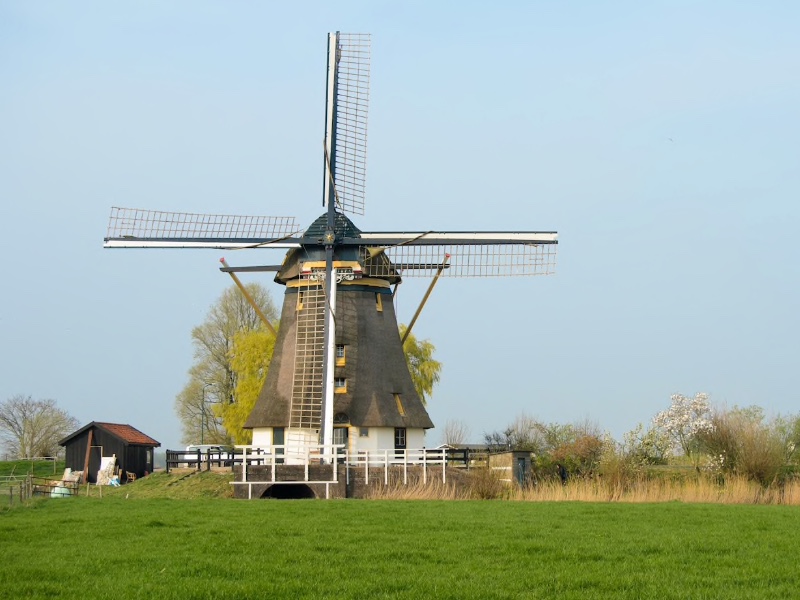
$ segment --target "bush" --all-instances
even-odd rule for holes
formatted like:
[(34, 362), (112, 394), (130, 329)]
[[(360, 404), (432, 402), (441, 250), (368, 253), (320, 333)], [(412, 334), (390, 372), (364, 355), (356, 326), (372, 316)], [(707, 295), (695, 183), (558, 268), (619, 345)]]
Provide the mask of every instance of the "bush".
[(758, 482), (765, 486), (779, 479), (786, 465), (787, 453), (787, 441), (782, 432), (781, 419), (766, 420), (760, 407), (734, 408), (730, 410), (719, 410), (712, 415), (713, 429), (701, 433), (700, 440), (704, 449), (709, 456), (711, 464), (724, 473), (739, 475)]
[(563, 466), (570, 475), (589, 476), (597, 470), (604, 450), (604, 441), (594, 434), (583, 435), (554, 449), (552, 456), (553, 461)]
[(626, 460), (635, 466), (660, 465), (666, 465), (671, 454), (672, 443), (668, 434), (660, 429), (652, 427), (645, 431), (643, 426), (640, 422), (636, 428), (624, 435), (622, 453)]
[(501, 498), (507, 490), (507, 486), (501, 481), (499, 477), (490, 467), (470, 470), (469, 475), (469, 494), (472, 499), (479, 499), (488, 500)]

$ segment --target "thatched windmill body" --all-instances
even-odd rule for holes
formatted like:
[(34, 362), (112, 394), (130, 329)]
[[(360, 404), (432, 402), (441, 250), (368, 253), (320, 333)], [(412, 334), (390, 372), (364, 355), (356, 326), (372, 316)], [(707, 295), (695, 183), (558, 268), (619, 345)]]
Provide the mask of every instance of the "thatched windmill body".
[(404, 277), (483, 277), (551, 274), (555, 268), (557, 233), (549, 231), (477, 232), (360, 232), (347, 215), (364, 213), (366, 152), (366, 126), (369, 91), (369, 35), (329, 33), (324, 148), (323, 214), (302, 233), (292, 218), (207, 215), (113, 208), (104, 246), (114, 248), (232, 248), (289, 249), (281, 266), (223, 267), (229, 273), (248, 271), (276, 271), (275, 281), (286, 286), (274, 354), (265, 385), (245, 427), (253, 429), (253, 445), (285, 447), (288, 461), (293, 453), (304, 455), (309, 446), (343, 445), (350, 450), (423, 448), (425, 431), (434, 426), (415, 389), (405, 360), (393, 303), (394, 290)]

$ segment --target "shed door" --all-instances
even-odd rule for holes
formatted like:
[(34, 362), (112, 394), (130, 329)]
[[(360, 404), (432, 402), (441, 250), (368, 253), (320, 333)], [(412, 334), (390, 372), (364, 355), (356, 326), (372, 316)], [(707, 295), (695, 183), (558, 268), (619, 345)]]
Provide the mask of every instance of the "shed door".
[(526, 459), (523, 457), (517, 457), (517, 480), (520, 485), (525, 485), (526, 481), (527, 469)]
[(100, 468), (101, 462), (102, 450), (102, 446), (91, 446), (89, 449), (89, 468), (88, 466), (89, 473), (85, 475), (86, 480), (92, 483), (96, 483), (97, 479), (97, 473)]

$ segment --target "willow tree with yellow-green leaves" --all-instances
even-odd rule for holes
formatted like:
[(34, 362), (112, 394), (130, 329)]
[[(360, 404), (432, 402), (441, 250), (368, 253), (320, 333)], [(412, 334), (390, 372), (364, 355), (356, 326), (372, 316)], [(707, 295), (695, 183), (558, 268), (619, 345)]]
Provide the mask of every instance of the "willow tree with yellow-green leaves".
[(234, 392), (235, 402), (223, 404), (215, 407), (215, 413), (221, 420), (233, 443), (238, 444), (250, 444), (252, 440), (252, 431), (243, 429), (244, 424), (253, 408), (264, 384), (274, 349), (275, 337), (265, 326), (258, 329), (238, 332), (234, 337), (233, 345), (229, 354), (230, 369), (235, 373), (236, 383)]
[[(413, 333), (408, 335), (403, 347), (406, 360), (415, 388), (422, 402), (426, 407), (435, 386), (439, 382), (442, 366), (441, 362), (434, 360), (435, 347), (428, 339), (420, 340)], [(402, 324), (399, 326), (401, 339), (405, 334), (407, 329), (406, 325)]]

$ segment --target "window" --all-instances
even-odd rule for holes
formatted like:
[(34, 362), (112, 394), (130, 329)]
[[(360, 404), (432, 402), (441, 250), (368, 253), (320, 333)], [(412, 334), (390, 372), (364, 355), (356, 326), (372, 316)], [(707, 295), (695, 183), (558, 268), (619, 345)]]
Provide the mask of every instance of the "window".
[(381, 312), (383, 311), (382, 302), (382, 295), (378, 293), (375, 294), (376, 302), (376, 306), (377, 312)]
[(369, 428), (367, 427), (360, 427), (359, 430), (359, 436), (362, 437), (369, 437)]
[(399, 393), (394, 393), (393, 395), (396, 402), (396, 404), (399, 414), (404, 417), (406, 416), (403, 405), (401, 399), (401, 397)]
[(297, 297), (297, 301), (296, 310), (299, 311), (303, 310), (303, 296), (304, 292), (302, 291), (298, 291)]
[(346, 362), (346, 352), (344, 344), (337, 344), (335, 352), (335, 365), (340, 367), (345, 366)]
[(406, 449), (406, 428), (395, 428), (395, 449)]
[(336, 424), (345, 424), (349, 423), (349, 416), (345, 413), (339, 412), (334, 415), (333, 419), (333, 423)]
[(347, 382), (346, 378), (342, 377), (336, 377), (334, 380), (334, 389), (335, 393), (347, 393)]
[(333, 430), (333, 445), (346, 445), (348, 437), (348, 428), (344, 427), (335, 427)]

